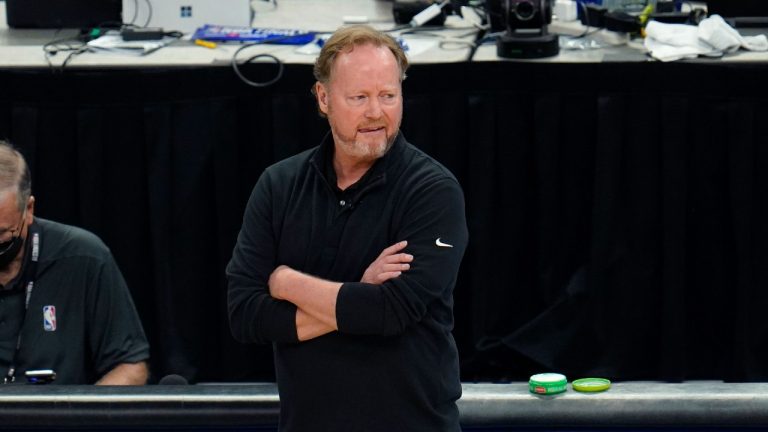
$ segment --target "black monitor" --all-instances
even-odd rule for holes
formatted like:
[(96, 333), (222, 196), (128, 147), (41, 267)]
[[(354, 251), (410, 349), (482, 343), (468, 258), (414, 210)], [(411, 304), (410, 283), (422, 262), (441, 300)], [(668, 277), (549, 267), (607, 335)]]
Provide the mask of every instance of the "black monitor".
[(122, 22), (122, 0), (6, 0), (6, 13), (8, 26), (12, 28), (87, 28), (110, 25), (115, 26)]
[(768, 25), (768, 0), (708, 0), (706, 2), (709, 15), (717, 14), (726, 19), (734, 25), (738, 27), (749, 26), (758, 26), (763, 27)]

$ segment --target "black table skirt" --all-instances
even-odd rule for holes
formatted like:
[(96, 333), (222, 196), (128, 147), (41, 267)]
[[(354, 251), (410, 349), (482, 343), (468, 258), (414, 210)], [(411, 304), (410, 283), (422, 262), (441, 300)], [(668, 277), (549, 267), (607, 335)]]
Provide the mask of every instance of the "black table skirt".
[[(507, 381), (546, 371), (624, 379), (719, 379), (741, 381), (768, 380), (768, 325), (762, 314), (768, 302), (768, 85), (768, 64), (703, 62), (564, 64), (508, 62), (414, 65), (408, 72), (403, 130), (409, 140), (441, 161), (456, 174), (465, 190), (470, 240), (455, 293), (455, 331), (465, 380)], [(194, 381), (249, 381), (273, 379), (271, 346), (240, 345), (231, 338), (227, 324), (225, 267), (232, 250), (248, 195), (265, 166), (317, 144), (327, 131), (309, 91), (313, 82), (310, 65), (288, 65), (280, 82), (263, 90), (241, 84), (228, 66), (207, 67), (44, 70), (0, 70), (0, 135), (19, 145), (31, 163), (37, 215), (87, 228), (98, 234), (112, 250), (130, 286), (152, 346), (153, 376), (179, 373)], [(245, 71), (260, 80), (275, 72), (270, 65), (253, 65)]]

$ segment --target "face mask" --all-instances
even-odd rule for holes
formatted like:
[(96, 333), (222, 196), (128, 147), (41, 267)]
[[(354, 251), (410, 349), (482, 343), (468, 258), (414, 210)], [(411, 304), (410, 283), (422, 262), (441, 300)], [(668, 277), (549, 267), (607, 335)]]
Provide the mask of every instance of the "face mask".
[[(17, 255), (24, 241), (20, 234), (10, 240), (2, 243), (0, 243), (0, 269), (4, 269), (7, 268)], [(22, 225), (22, 231), (23, 229), (23, 223)]]

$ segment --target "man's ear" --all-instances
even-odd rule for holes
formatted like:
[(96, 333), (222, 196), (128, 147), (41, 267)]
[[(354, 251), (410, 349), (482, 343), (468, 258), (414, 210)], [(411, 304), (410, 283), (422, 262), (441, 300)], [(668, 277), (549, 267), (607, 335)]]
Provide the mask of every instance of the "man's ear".
[(324, 85), (319, 82), (315, 83), (315, 91), (319, 108), (321, 112), (327, 115), (328, 111), (328, 93)]
[(28, 226), (32, 223), (34, 215), (35, 200), (34, 196), (30, 195), (27, 201), (26, 210), (26, 222)]

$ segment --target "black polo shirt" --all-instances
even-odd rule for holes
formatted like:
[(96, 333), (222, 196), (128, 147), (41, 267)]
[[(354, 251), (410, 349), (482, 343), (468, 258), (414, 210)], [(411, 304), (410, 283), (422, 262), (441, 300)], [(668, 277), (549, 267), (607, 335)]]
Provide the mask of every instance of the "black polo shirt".
[[(85, 230), (35, 217), (25, 244), (25, 256), (19, 276), (0, 290), (0, 379), (6, 376), (10, 363), (15, 360), (17, 381), (23, 381), (25, 370), (52, 369), (57, 373), (56, 384), (92, 384), (119, 363), (143, 361), (149, 359), (149, 346), (126, 284), (109, 250), (99, 238)], [(39, 236), (39, 258), (36, 264), (32, 262), (32, 238), (36, 232)], [(25, 313), (25, 293), (29, 281), (33, 282), (29, 305)], [(15, 355), (17, 338), (21, 329), (21, 344), (19, 352)]]

